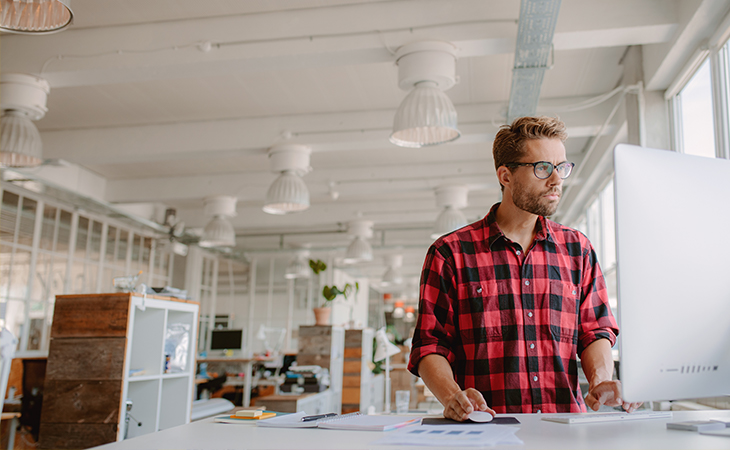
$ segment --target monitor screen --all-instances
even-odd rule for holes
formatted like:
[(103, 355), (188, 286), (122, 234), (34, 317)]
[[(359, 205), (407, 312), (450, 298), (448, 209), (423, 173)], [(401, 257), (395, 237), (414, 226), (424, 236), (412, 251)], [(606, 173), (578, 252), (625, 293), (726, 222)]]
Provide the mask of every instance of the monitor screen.
[(618, 292), (618, 303), (620, 370), (624, 399), (631, 402), (688, 399), (730, 394), (730, 241), (730, 160), (703, 157), (621, 144), (614, 149)]
[(222, 330), (214, 329), (211, 336), (211, 350), (241, 350), (243, 342), (243, 329), (226, 329)]

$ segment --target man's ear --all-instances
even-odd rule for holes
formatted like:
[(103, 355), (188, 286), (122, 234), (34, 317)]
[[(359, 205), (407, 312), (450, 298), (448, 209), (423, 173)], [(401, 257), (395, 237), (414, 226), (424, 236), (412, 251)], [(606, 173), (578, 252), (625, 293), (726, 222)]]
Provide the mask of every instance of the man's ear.
[(505, 166), (501, 166), (497, 168), (497, 177), (502, 186), (507, 186), (510, 184), (512, 175), (510, 169)]

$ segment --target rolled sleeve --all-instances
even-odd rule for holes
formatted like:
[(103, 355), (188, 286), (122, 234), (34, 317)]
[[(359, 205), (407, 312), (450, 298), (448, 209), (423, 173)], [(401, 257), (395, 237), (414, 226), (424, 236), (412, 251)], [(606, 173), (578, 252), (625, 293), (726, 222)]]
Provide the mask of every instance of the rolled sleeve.
[[(455, 283), (452, 266), (449, 262), (448, 253), (443, 247), (437, 247), (438, 241), (428, 250), (422, 273), (420, 288), (419, 311), (418, 319), (414, 333), (408, 368), (411, 373), (419, 377), (418, 366), (422, 358), (430, 354), (439, 354), (446, 358), (451, 364), (454, 360), (454, 354), (451, 349), (452, 339), (454, 331), (454, 313), (452, 303), (455, 293)], [(447, 254), (446, 258), (442, 252)]]
[(584, 349), (593, 342), (599, 339), (607, 339), (614, 346), (619, 332), (617, 324), (609, 305), (605, 281), (594, 250), (589, 244), (584, 256), (584, 269), (581, 284), (583, 295), (580, 306), (580, 330), (578, 340), (578, 355), (581, 355)]

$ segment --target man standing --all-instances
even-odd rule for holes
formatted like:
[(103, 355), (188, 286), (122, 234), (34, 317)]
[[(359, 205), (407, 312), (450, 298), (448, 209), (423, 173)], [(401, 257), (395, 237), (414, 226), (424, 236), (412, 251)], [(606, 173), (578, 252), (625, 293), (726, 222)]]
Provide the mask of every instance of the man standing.
[(611, 380), (613, 371), (612, 349), (619, 331), (609, 307), (604, 280), (594, 250), (582, 233), (546, 219), (556, 211), (562, 192), (562, 185), (573, 169), (573, 163), (566, 161), (564, 142), (567, 137), (563, 121), (547, 117), (523, 117), (502, 128), (495, 137), (493, 153), (497, 175), (503, 191), (502, 202), (494, 205), (485, 218), (438, 239), (429, 249), (421, 277), (419, 314), (408, 370), (420, 377), (443, 405), (445, 417), (462, 421), (474, 410), (496, 413), (586, 412), (578, 383), (577, 355), (589, 382), (589, 391), (585, 401), (595, 411), (600, 405), (621, 406), (630, 413), (641, 404), (622, 402), (620, 382)]

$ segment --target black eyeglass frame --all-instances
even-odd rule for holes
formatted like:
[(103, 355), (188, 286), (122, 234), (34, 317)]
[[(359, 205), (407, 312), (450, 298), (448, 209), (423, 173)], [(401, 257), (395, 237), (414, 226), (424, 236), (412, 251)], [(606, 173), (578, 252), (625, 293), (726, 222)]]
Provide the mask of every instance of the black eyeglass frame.
[[(567, 165), (571, 167), (568, 173), (565, 177), (560, 176), (559, 171), (558, 174), (561, 179), (567, 179), (572, 173), (575, 163), (570, 162), (566, 161), (559, 163), (557, 166), (547, 161), (540, 161), (532, 163), (524, 163), (518, 162), (512, 163), (508, 163), (502, 164), (506, 167), (528, 166), (532, 166), (534, 175), (539, 179), (548, 179), (558, 167)], [(537, 173), (537, 166), (541, 164), (547, 164), (550, 168), (546, 177), (540, 177)]]

